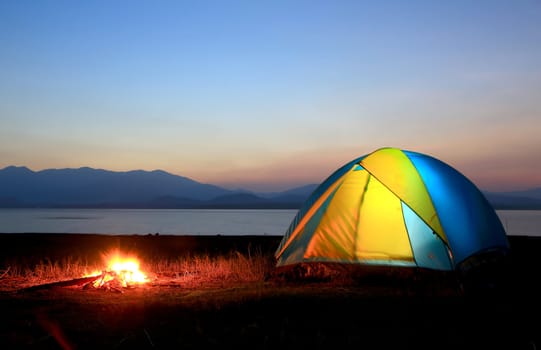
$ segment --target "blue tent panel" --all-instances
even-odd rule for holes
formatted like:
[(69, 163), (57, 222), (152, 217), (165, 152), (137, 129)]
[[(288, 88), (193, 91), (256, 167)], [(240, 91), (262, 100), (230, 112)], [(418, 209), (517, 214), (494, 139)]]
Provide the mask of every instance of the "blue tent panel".
[(408, 232), (415, 260), (418, 266), (427, 268), (445, 270), (452, 270), (453, 268), (449, 257), (447, 248), (444, 243), (422, 219), (413, 211), (407, 205), (402, 202), (402, 208), (404, 219)]
[(404, 151), (408, 156), (422, 177), (437, 212), (451, 249), (455, 265), (461, 262), (473, 254), (491, 248), (500, 248), (507, 249), (508, 245), (507, 238), (505, 231), (496, 213), (476, 186), (464, 176), (448, 165), (432, 157), (414, 152)]

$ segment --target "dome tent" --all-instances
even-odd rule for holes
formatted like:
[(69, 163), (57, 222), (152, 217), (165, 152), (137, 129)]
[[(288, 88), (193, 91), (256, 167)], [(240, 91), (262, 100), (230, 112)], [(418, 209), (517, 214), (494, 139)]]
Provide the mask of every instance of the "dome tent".
[(449, 165), (428, 155), (394, 148), (382, 148), (345, 164), (320, 184), (298, 211), (275, 253), (278, 267), (307, 262), (330, 262), (377, 265), (413, 266), (437, 270), (455, 270), (462, 263), (474, 256), (489, 252), (507, 253), (509, 245), (505, 231), (496, 213), (478, 188), (463, 175)]

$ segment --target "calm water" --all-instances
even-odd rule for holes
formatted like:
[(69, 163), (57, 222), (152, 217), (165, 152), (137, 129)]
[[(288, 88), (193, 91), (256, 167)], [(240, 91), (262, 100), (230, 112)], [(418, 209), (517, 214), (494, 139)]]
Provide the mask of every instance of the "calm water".
[[(35, 232), (42, 233), (89, 233), (112, 234), (143, 234), (154, 233), (178, 235), (184, 234), (199, 235), (283, 235), (297, 211), (293, 210), (166, 210), (95, 209), (0, 209), (0, 232), (7, 233)], [(518, 235), (541, 236), (541, 211), (521, 211), (503, 210), (497, 212), (508, 235)]]
[(154, 233), (178, 235), (186, 234), (195, 235), (283, 235), (296, 214), (296, 210), (218, 210), (144, 209), (0, 209), (0, 232), (7, 233), (35, 232), (42, 233), (89, 233), (112, 234), (143, 234)]

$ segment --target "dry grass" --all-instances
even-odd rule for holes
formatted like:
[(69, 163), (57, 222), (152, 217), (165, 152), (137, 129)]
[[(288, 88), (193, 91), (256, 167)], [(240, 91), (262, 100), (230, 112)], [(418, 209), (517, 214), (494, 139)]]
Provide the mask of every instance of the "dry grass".
[[(249, 251), (244, 254), (237, 251), (216, 255), (202, 254), (184, 255), (170, 259), (156, 256), (140, 260), (140, 269), (148, 278), (152, 285), (188, 288), (199, 288), (232, 287), (243, 284), (262, 284), (267, 281), (282, 282), (333, 283), (349, 285), (372, 285), (383, 286), (391, 293), (407, 294), (418, 293), (420, 287), (434, 286), (441, 290), (446, 286), (453, 291), (456, 287), (453, 280), (442, 274), (431, 275), (410, 269), (371, 268), (353, 269), (349, 266), (325, 264), (303, 264), (283, 270), (275, 268), (275, 261), (269, 253), (265, 254), (258, 250), (254, 252)], [(54, 282), (59, 282), (98, 274), (105, 270), (107, 265), (105, 261), (101, 264), (91, 263), (76, 257), (68, 257), (58, 262), (45, 259), (32, 267), (21, 267), (16, 264), (11, 265), (5, 273), (0, 272), (1, 277), (0, 290), (14, 290)]]
[(52, 261), (49, 259), (45, 259), (32, 267), (10, 264), (4, 272), (0, 271), (1, 278), (0, 290), (22, 288), (35, 285), (78, 278), (85, 276), (99, 268), (98, 266), (88, 264), (87, 262), (75, 257), (68, 257), (60, 261)]
[(219, 281), (226, 282), (248, 282), (263, 281), (265, 277), (273, 267), (273, 261), (267, 256), (260, 253), (244, 255), (236, 251), (226, 255), (211, 256), (207, 255), (184, 256), (174, 260), (162, 260), (152, 261), (143, 265), (142, 268), (159, 276), (163, 276), (179, 278), (188, 278), (202, 283)]

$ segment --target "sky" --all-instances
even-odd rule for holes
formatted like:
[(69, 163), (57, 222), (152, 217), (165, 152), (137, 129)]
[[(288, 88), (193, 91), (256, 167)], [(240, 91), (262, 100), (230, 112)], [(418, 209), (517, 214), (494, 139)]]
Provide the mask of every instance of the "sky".
[(541, 187), (541, 0), (418, 1), (224, 1), (59, 1), (1, 0), (0, 5), (0, 168), (13, 165), (35, 169), (92, 167), (118, 171), (159, 169), (206, 183), (258, 191), (276, 191), (322, 181), (337, 168), (355, 158), (383, 147), (395, 147), (432, 155), (457, 169), (483, 190), (507, 191)]

